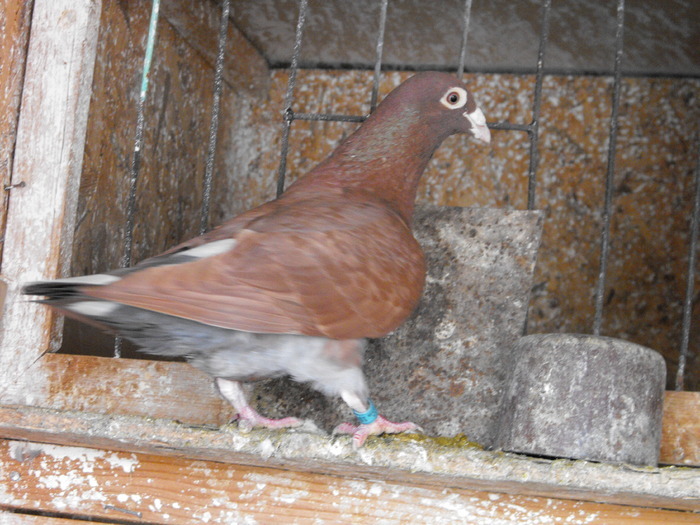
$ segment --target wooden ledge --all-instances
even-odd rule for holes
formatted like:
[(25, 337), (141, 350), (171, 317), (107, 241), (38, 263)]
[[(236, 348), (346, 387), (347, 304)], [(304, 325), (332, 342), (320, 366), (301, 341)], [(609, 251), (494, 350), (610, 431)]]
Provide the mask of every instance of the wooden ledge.
[(222, 427), (193, 426), (170, 421), (127, 416), (106, 416), (97, 414), (65, 412), (24, 406), (1, 406), (0, 411), (0, 438), (19, 440), (211, 461), (253, 467), (281, 469), (298, 472), (430, 487), (485, 491), (523, 496), (542, 497), (680, 510), (700, 510), (700, 476), (697, 469), (683, 467), (639, 468), (623, 465), (599, 464), (581, 461), (535, 459), (516, 455), (485, 451), (467, 443), (449, 443), (417, 436), (371, 438), (363, 449), (353, 451), (349, 437), (332, 437), (306, 430), (281, 432), (257, 431), (242, 434), (233, 424)]
[(3, 524), (66, 525), (78, 523), (67, 517), (100, 522), (172, 524), (199, 523), (371, 523), (556, 523), (618, 524), (655, 523), (698, 523), (699, 515), (687, 512), (516, 495), (449, 487), (437, 487), (379, 480), (369, 480), (263, 467), (252, 467), (153, 455), (60, 446), (0, 439), (0, 472), (8, 474), (0, 488), (0, 520)]
[(662, 436), (660, 454), (660, 462), (666, 464), (684, 465), (700, 467), (700, 392), (678, 391), (667, 391), (665, 396), (662, 429)]

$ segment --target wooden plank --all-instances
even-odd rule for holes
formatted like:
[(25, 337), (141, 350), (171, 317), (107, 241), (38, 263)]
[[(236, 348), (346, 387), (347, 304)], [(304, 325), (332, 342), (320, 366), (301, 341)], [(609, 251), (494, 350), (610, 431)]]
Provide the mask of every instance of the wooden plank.
[[(190, 45), (201, 53), (214, 68), (218, 51), (218, 39), (221, 10), (217, 3), (210, 0), (203, 0), (195, 2), (188, 0), (171, 0), (162, 4), (161, 8), (162, 14)], [(266, 98), (269, 90), (270, 76), (267, 61), (237, 28), (229, 21), (224, 62), (223, 78), (235, 91), (261, 99)]]
[[(2, 321), (4, 311), (4, 307), (7, 294), (8, 285), (6, 280), (0, 275), (0, 321)], [(1, 253), (1, 247), (0, 250)]]
[[(11, 171), (23, 79), (32, 3), (31, 1), (17, 0), (3, 0), (0, 10), (3, 14), (2, 30), (0, 34), (0, 98), (0, 182), (3, 188), (11, 183)], [(0, 236), (4, 235), (9, 192), (4, 190), (0, 196)], [(4, 244), (0, 242), (0, 260)]]
[[(173, 419), (190, 424), (225, 424), (235, 416), (232, 407), (221, 399), (208, 376), (185, 363), (103, 358), (90, 356), (47, 354), (38, 366), (22, 377), (22, 384), (16, 385), (13, 391), (27, 393), (8, 399), (17, 404), (31, 404), (53, 409), (169, 419)], [(700, 393), (667, 391), (665, 396), (664, 415), (660, 460), (660, 464), (700, 465)]]
[(20, 283), (41, 278), (54, 278), (59, 276), (70, 255), (90, 93), (101, 2), (93, 0), (34, 0), (31, 35), (28, 47), (26, 68), (13, 169), (13, 183), (23, 182), (26, 186), (13, 190), (9, 206), (2, 268), (9, 285), (0, 344), (0, 384), (4, 385), (21, 375), (44, 352), (49, 349), (56, 326), (49, 310), (19, 298)]
[(128, 415), (151, 418), (172, 419), (188, 424), (205, 424), (222, 425), (236, 417), (233, 408), (218, 395), (210, 376), (185, 363), (126, 359), (118, 359), (62, 354), (46, 354), (37, 364), (28, 371), (12, 389), (14, 396), (6, 395), (13, 403), (26, 404), (67, 411), (98, 413), (108, 415)]
[(459, 441), (449, 442), (409, 436), (372, 438), (361, 451), (353, 451), (349, 436), (331, 437), (311, 431), (308, 427), (286, 432), (259, 430), (244, 434), (231, 424), (220, 428), (185, 425), (167, 421), (120, 416), (107, 417), (95, 414), (62, 412), (26, 407), (0, 407), (0, 437), (11, 439), (104, 449), (140, 454), (153, 454), (255, 467), (291, 469), (310, 473), (442, 488), (447, 487), (531, 496), (682, 510), (700, 510), (700, 477), (694, 469), (654, 469), (564, 460), (546, 460), (486, 451)]
[(665, 397), (663, 418), (662, 439), (660, 455), (660, 463), (667, 464), (700, 466), (700, 392), (683, 392), (667, 391)]
[(37, 511), (58, 512), (86, 517), (155, 523), (190, 523), (198, 521), (216, 523), (264, 523), (282, 520), (286, 523), (306, 523), (314, 521), (340, 523), (374, 522), (391, 523), (469, 523), (502, 520), (521, 523), (578, 522), (584, 518), (586, 523), (657, 523), (663, 520), (672, 523), (699, 523), (700, 515), (642, 507), (633, 507), (506, 494), (447, 487), (436, 487), (375, 480), (345, 478), (325, 474), (226, 464), (160, 456), (2, 440), (0, 444), (0, 465), (7, 476), (0, 494), (0, 504), (8, 508), (26, 508)]
[[(84, 524), (84, 521), (80, 521), (68, 518), (53, 517), (49, 516), (27, 514), (21, 511), (23, 509), (15, 509), (17, 510), (12, 512), (0, 510), (0, 523), (3, 525), (77, 525)], [(105, 523), (100, 520), (91, 520), (92, 523)]]

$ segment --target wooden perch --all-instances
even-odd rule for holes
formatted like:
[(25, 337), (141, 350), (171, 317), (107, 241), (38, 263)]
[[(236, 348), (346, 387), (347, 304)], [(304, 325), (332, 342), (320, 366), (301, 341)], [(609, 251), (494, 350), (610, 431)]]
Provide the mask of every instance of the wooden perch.
[[(86, 518), (166, 524), (199, 522), (225, 523), (264, 522), (305, 523), (320, 521), (330, 523), (469, 523), (503, 521), (523, 523), (578, 523), (583, 517), (588, 524), (654, 522), (697, 523), (695, 514), (666, 510), (536, 497), (455, 487), (341, 477), (329, 474), (220, 463), (154, 455), (0, 440), (0, 468), (9, 474), (4, 491), (0, 491), (0, 507), (69, 514)], [(63, 525), (64, 521), (13, 521), (0, 511), (0, 521), (13, 525), (17, 523)]]
[[(108, 415), (121, 415), (168, 419), (175, 419), (183, 423), (198, 425), (223, 425), (235, 416), (231, 406), (219, 397), (209, 376), (184, 363), (137, 360), (119, 360), (89, 356), (47, 354), (16, 382), (5, 386), (4, 396), (5, 403), (18, 404), (30, 404), (63, 411), (83, 411)], [(667, 391), (665, 401), (660, 463), (700, 466), (700, 393)]]
[(660, 458), (660, 462), (666, 464), (686, 465), (700, 467), (700, 392), (685, 392), (667, 391), (665, 398), (662, 431), (662, 438)]
[(138, 453), (162, 455), (263, 468), (277, 468), (318, 474), (442, 488), (448, 487), (532, 496), (683, 510), (700, 509), (700, 479), (693, 469), (662, 468), (658, 469), (565, 460), (546, 460), (483, 450), (462, 440), (433, 439), (415, 435), (372, 438), (362, 450), (354, 451), (349, 437), (329, 437), (308, 426), (295, 431), (274, 431), (258, 430), (248, 433), (241, 433), (235, 425), (217, 426), (186, 425), (177, 422), (126, 416), (107, 416), (91, 413), (64, 412), (28, 407), (0, 407), (0, 437), (11, 439)]

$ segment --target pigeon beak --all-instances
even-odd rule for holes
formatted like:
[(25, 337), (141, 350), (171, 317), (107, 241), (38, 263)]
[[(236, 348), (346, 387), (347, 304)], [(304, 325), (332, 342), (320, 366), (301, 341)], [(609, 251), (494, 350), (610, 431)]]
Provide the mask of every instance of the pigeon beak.
[(486, 124), (486, 120), (481, 110), (477, 107), (473, 112), (469, 113), (465, 112), (464, 117), (468, 119), (472, 127), (471, 132), (476, 139), (488, 144), (490, 141), (490, 132)]

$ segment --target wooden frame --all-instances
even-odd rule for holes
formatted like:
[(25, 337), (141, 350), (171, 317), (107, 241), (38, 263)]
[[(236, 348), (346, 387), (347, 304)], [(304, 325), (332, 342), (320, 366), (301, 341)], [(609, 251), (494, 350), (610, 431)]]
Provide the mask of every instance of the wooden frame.
[(26, 70), (16, 142), (12, 179), (13, 183), (25, 185), (12, 191), (8, 208), (2, 272), (9, 285), (0, 346), (0, 379), (3, 386), (2, 400), (16, 399), (15, 381), (26, 373), (48, 351), (54, 350), (58, 327), (54, 314), (18, 297), (20, 283), (45, 277), (54, 278), (60, 275), (70, 253), (87, 120), (101, 3), (88, 0), (72, 2), (54, 2), (38, 0), (33, 4), (32, 33), (27, 53)]
[[(38, 510), (58, 516), (89, 516), (96, 521), (106, 519), (153, 523), (189, 523), (207, 520), (214, 523), (263, 523), (281, 520), (285, 523), (349, 523), (377, 521), (384, 523), (490, 523), (494, 521), (520, 523), (662, 523), (698, 523), (698, 516), (690, 512), (668, 510), (661, 500), (628, 499), (624, 505), (607, 503), (561, 492), (556, 496), (544, 494), (537, 484), (475, 482), (464, 484), (439, 473), (423, 476), (412, 473), (382, 475), (383, 468), (375, 468), (372, 476), (358, 470), (326, 471), (318, 467), (291, 465), (281, 469), (276, 464), (254, 465), (179, 457), (173, 454), (133, 452), (91, 449), (0, 440), (0, 469), (11, 473), (5, 500), (12, 498), (9, 509), (25, 508)], [(380, 446), (371, 453), (379, 461), (387, 447)], [(561, 464), (556, 470), (560, 476), (572, 464)], [(413, 452), (412, 442), (403, 445)], [(58, 422), (50, 417), (50, 425)], [(157, 437), (166, 437), (167, 430)], [(685, 502), (687, 509), (694, 502)], [(0, 509), (0, 522), (4, 516)]]
[[(21, 104), (22, 110), (18, 127), (12, 181), (22, 186), (13, 191), (8, 209), (2, 266), (3, 277), (8, 287), (0, 345), (0, 401), (6, 403), (33, 403), (36, 389), (50, 380), (44, 369), (44, 358), (60, 347), (61, 318), (44, 307), (27, 301), (19, 296), (19, 286), (30, 281), (64, 276), (71, 253), (77, 201), (100, 17), (101, 4), (100, 0), (60, 1), (35, 0), (31, 39), (27, 53), (27, 70)], [(209, 0), (196, 4), (181, 0), (168, 2), (163, 15), (199, 49), (214, 49), (218, 23), (215, 6)], [(229, 31), (230, 57), (235, 50), (240, 59), (226, 64), (224, 76), (235, 88), (255, 96), (265, 93), (269, 80), (266, 63), (232, 26)], [(206, 58), (213, 63), (215, 53), (202, 51)], [(32, 385), (29, 393), (23, 389), (26, 384)]]
[[(0, 345), (0, 438), (0, 465), (19, 460), (11, 455), (9, 439), (116, 450), (136, 454), (143, 464), (155, 465), (166, 461), (193, 472), (194, 460), (207, 461), (211, 469), (243, 468), (251, 472), (316, 486), (357, 481), (367, 503), (387, 505), (402, 485), (417, 490), (410, 498), (417, 512), (435, 515), (436, 510), (416, 503), (427, 497), (439, 502), (448, 485), (458, 498), (497, 501), (491, 494), (502, 493), (506, 504), (551, 508), (538, 497), (554, 498), (566, 508), (613, 512), (603, 505), (633, 505), (658, 518), (680, 523), (689, 515), (650, 509), (656, 507), (686, 511), (700, 509), (700, 499), (677, 497), (663, 488), (663, 484), (681, 487), (690, 482), (682, 473), (653, 469), (648, 472), (612, 466), (594, 467), (611, 479), (595, 487), (557, 481), (556, 462), (534, 462), (545, 467), (523, 480), (526, 458), (509, 457), (497, 470), (487, 470), (496, 462), (493, 455), (476, 449), (410, 441), (376, 440), (359, 454), (352, 451), (347, 439), (333, 440), (310, 433), (259, 433), (245, 435), (230, 427), (214, 433), (208, 425), (224, 425), (233, 415), (231, 407), (218, 397), (209, 378), (182, 363), (119, 360), (54, 354), (62, 322), (46, 308), (25, 301), (17, 295), (21, 282), (63, 276), (70, 252), (101, 9), (100, 0), (35, 0), (11, 183), (25, 183), (12, 192), (8, 208), (2, 271), (8, 286)], [(700, 465), (698, 419), (699, 395), (689, 392), (668, 394), (662, 462)], [(215, 34), (196, 25), (217, 23), (208, 8), (193, 8), (185, 0), (169, 3), (164, 12), (174, 26), (202, 46), (202, 34)], [(250, 46), (242, 53), (249, 58), (227, 67), (240, 69), (227, 73), (230, 83), (254, 94), (263, 92), (269, 79), (262, 60)], [(85, 508), (78, 503), (68, 511), (115, 518), (106, 508)], [(372, 480), (380, 480), (388, 490), (383, 497), (375, 493)], [(566, 465), (584, 477), (585, 462), (570, 462)], [(320, 488), (311, 498), (301, 498), (303, 508), (326, 493)], [(234, 34), (232, 38), (237, 54), (245, 44)], [(156, 511), (141, 516), (158, 522)], [(406, 464), (405, 446), (415, 454)], [(21, 472), (25, 461), (21, 457), (15, 471)], [(581, 508), (567, 500), (589, 502)], [(335, 512), (327, 503), (324, 512)], [(5, 502), (0, 508), (16, 508)], [(362, 515), (378, 517), (368, 510)], [(107, 468), (95, 459), (96, 467)]]

